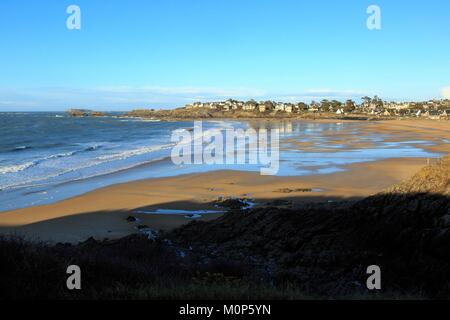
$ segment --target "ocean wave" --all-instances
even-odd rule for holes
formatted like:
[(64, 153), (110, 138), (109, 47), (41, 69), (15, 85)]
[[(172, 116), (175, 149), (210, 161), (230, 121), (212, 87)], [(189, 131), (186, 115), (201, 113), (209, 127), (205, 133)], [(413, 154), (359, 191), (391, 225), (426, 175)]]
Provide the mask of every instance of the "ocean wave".
[(37, 164), (41, 163), (47, 160), (57, 159), (66, 157), (70, 157), (80, 153), (92, 151), (97, 150), (97, 149), (93, 147), (91, 147), (81, 150), (79, 150), (63, 153), (56, 154), (48, 156), (44, 158), (37, 160), (36, 163)]
[(119, 117), (121, 120), (118, 121), (123, 122), (161, 122), (161, 120), (159, 119), (151, 119), (135, 117), (127, 117), (123, 118)]
[(60, 158), (73, 156), (75, 154), (79, 152), (80, 151), (71, 151), (73, 152), (62, 153), (51, 155), (47, 157), (43, 158), (39, 160), (38, 159), (38, 163), (40, 163), (46, 160), (56, 159)]
[(0, 174), (15, 173), (23, 171), (37, 164), (36, 163), (34, 160), (33, 162), (29, 162), (17, 165), (13, 165), (0, 167)]
[[(171, 144), (166, 144), (127, 150), (113, 154), (108, 154), (92, 158), (87, 162), (84, 161), (75, 166), (72, 164), (70, 168), (60, 168), (53, 174), (36, 177), (26, 181), (20, 181), (20, 183), (4, 184), (0, 183), (0, 189), (6, 189), (20, 187), (42, 181), (59, 177), (64, 175), (100, 165), (110, 162), (124, 160), (134, 156), (137, 156), (162, 150), (171, 147)], [(27, 170), (37, 166), (44, 165), (48, 161), (69, 157), (82, 153), (95, 151), (104, 146), (103, 144), (94, 144), (86, 146), (85, 144), (79, 144), (84, 147), (80, 150), (76, 150), (68, 152), (49, 155), (36, 160), (31, 161), (16, 165), (12, 165), (0, 166), (0, 175), (13, 174)], [(123, 170), (123, 167), (118, 167), (111, 170), (113, 172)], [(141, 164), (143, 163), (134, 164), (130, 165), (130, 168)], [(99, 176), (107, 173), (105, 172), (99, 172)], [(87, 178), (83, 175), (82, 179)]]
[(99, 164), (97, 163), (91, 163), (83, 165), (76, 167), (69, 168), (57, 173), (44, 176), (21, 181), (17, 183), (4, 184), (0, 184), (0, 190), (9, 190), (22, 188), (35, 187), (44, 187), (50, 184), (59, 183), (61, 184), (71, 182), (81, 181), (107, 175), (116, 173), (134, 168), (143, 165), (148, 165), (159, 161), (171, 159), (169, 156), (163, 156), (151, 160), (135, 163), (125, 166), (118, 167), (81, 176), (77, 178), (73, 178), (66, 180), (57, 181), (51, 180), (80, 170), (81, 170), (96, 166)]
[(81, 150), (77, 150), (72, 152), (72, 156), (73, 155), (85, 152), (89, 152), (98, 150), (104, 146), (103, 144), (92, 144), (87, 146)]
[(30, 149), (32, 148), (28, 146), (19, 146), (17, 147), (16, 147), (12, 149), (8, 150), (11, 152), (16, 152), (25, 150)]
[[(69, 152), (50, 155), (36, 160), (27, 162), (22, 164), (4, 166), (0, 167), (0, 174), (16, 173), (23, 171), (40, 164), (48, 160), (56, 159), (73, 156), (80, 153), (98, 150), (102, 145), (94, 145), (85, 148), (81, 150), (77, 150)], [(21, 146), (11, 150), (19, 151), (22, 150), (30, 149), (30, 147), (25, 146)]]
[(103, 161), (107, 160), (109, 161), (116, 160), (122, 160), (135, 156), (162, 150), (168, 148), (172, 147), (172, 144), (167, 144), (165, 145), (160, 145), (147, 147), (143, 147), (136, 149), (130, 150), (126, 150), (118, 153), (100, 156), (95, 159)]

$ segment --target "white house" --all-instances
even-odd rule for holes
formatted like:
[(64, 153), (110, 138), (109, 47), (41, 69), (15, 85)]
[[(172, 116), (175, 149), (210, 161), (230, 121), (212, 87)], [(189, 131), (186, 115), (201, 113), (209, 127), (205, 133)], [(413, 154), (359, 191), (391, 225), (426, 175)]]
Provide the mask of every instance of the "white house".
[(278, 111), (285, 111), (285, 104), (281, 103), (277, 103), (275, 106), (275, 110)]
[(257, 104), (253, 103), (249, 102), (251, 103), (245, 103), (243, 106), (243, 110), (250, 111), (254, 111), (256, 109), (256, 105)]

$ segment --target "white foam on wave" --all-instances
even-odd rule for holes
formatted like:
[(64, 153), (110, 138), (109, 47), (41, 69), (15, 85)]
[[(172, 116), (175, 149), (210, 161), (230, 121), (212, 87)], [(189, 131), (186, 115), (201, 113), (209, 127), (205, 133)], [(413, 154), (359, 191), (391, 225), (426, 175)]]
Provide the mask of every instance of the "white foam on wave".
[(127, 117), (127, 118), (119, 120), (119, 121), (124, 122), (161, 122), (161, 120), (157, 119), (149, 119), (141, 118)]
[(12, 151), (16, 151), (25, 150), (29, 148), (28, 146), (17, 146), (19, 147), (15, 147)]
[[(42, 157), (38, 159), (22, 163), (23, 164), (0, 166), (0, 175), (14, 175), (27, 170), (33, 167), (38, 167), (40, 164), (45, 166), (48, 161), (56, 160), (61, 158), (65, 158), (73, 156), (79, 153), (97, 150), (101, 145), (99, 144), (90, 144), (82, 150), (76, 150), (72, 151), (53, 154)], [(21, 181), (10, 182), (6, 182), (5, 178), (0, 185), (0, 189), (6, 189), (30, 184), (33, 182), (42, 181), (48, 179), (54, 178), (64, 174), (88, 167), (89, 167), (98, 163), (93, 163), (95, 164), (83, 165), (77, 167), (73, 167), (73, 166), (69, 169), (55, 172), (55, 174), (36, 177), (25, 179), (22, 177)], [(26, 150), (28, 147), (24, 146)]]
[(52, 155), (33, 161), (32, 161), (17, 165), (11, 165), (0, 167), (0, 174), (16, 173), (21, 172), (25, 170), (35, 166), (47, 160), (72, 156), (73, 155), (77, 153), (79, 151), (71, 151), (73, 152), (61, 153)]
[(122, 160), (127, 159), (131, 157), (140, 155), (153, 152), (158, 151), (172, 147), (172, 144), (164, 144), (166, 145), (161, 145), (145, 147), (137, 148), (138, 149), (127, 150), (117, 153), (106, 155), (100, 156), (95, 159), (103, 161), (107, 160), (109, 161), (116, 160)]
[[(53, 174), (42, 176), (30, 178), (17, 182), (0, 184), (0, 190), (23, 188), (30, 187), (43, 186), (57, 182), (61, 183), (65, 182), (63, 180), (59, 181), (53, 181), (53, 179), (72, 173), (97, 166), (110, 161), (95, 161), (93, 162), (86, 163), (76, 166), (72, 166), (63, 170), (61, 170)], [(75, 182), (102, 176), (115, 173), (117, 172), (134, 168), (140, 165), (148, 164), (163, 160), (168, 157), (164, 156), (160, 157), (146, 161), (142, 161), (137, 163), (133, 163), (126, 166), (121, 166), (104, 170), (89, 174), (84, 174), (76, 178), (70, 178), (70, 181)], [(119, 159), (115, 159), (111, 161), (117, 160), (121, 160)]]
[(37, 163), (33, 162), (28, 162), (26, 163), (22, 163), (24, 164), (6, 166), (0, 167), (0, 174), (15, 173), (23, 171), (35, 165)]

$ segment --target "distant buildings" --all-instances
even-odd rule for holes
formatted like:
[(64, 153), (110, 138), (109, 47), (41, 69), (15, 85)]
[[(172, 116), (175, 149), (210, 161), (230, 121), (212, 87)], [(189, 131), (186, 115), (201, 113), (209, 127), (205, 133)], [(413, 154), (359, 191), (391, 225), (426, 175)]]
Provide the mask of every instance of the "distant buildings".
[(214, 102), (197, 102), (185, 106), (185, 109), (196, 109), (201, 108), (226, 112), (240, 111), (270, 114), (283, 113), (290, 114), (313, 113), (332, 113), (343, 116), (350, 114), (364, 114), (373, 116), (394, 117), (426, 117), (436, 119), (447, 118), (450, 113), (450, 100), (433, 100), (421, 102), (386, 102), (376, 96), (372, 98), (368, 97), (362, 97), (362, 103), (358, 104), (351, 100), (348, 100), (344, 103), (334, 100), (330, 101), (324, 100), (307, 104), (303, 102), (295, 103), (290, 103), (270, 101), (260, 101), (250, 100), (246, 102), (230, 99), (226, 101)]

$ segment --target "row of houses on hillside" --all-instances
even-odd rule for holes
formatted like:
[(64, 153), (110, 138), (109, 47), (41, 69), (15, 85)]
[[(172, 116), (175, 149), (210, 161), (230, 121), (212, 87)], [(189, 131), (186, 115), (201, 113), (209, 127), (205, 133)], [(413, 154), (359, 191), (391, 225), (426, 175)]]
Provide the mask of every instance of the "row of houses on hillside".
[(246, 102), (229, 99), (230, 100), (217, 102), (196, 102), (185, 106), (186, 109), (197, 109), (201, 108), (224, 111), (239, 110), (263, 113), (281, 112), (288, 113), (301, 113), (308, 112), (335, 113), (339, 115), (343, 115), (352, 113), (389, 116), (441, 117), (447, 117), (450, 113), (450, 100), (433, 100), (422, 102), (388, 102), (377, 99), (370, 100), (366, 99), (363, 103), (357, 104), (351, 100), (348, 100), (344, 103), (334, 100), (333, 101), (323, 100), (320, 102), (312, 102), (308, 104), (302, 102), (296, 103), (291, 103), (268, 101), (259, 101), (251, 100)]
[(269, 101), (259, 101), (259, 102), (252, 100), (245, 102), (233, 100), (228, 100), (223, 102), (196, 102), (185, 106), (186, 109), (191, 109), (204, 108), (212, 110), (221, 110), (225, 111), (234, 110), (238, 110), (260, 112), (271, 112), (275, 111), (280, 112), (292, 113), (296, 112), (307, 111), (307, 105), (303, 103), (296, 104), (290, 103), (277, 102)]

